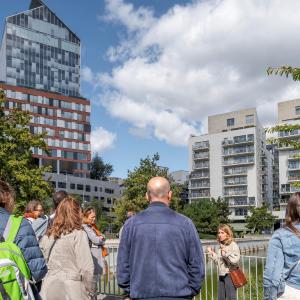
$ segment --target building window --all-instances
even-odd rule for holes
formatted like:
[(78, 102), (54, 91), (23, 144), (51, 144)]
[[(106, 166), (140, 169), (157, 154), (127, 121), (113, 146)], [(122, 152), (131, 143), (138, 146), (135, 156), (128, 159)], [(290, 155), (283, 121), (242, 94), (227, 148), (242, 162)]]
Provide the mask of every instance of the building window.
[(73, 183), (70, 184), (70, 189), (75, 189), (75, 184)]
[(65, 190), (66, 186), (66, 183), (64, 182), (58, 182), (58, 188), (64, 188)]
[(296, 115), (300, 115), (300, 106), (296, 106), (295, 109), (295, 111)]
[(247, 216), (247, 209), (239, 208), (240, 209), (235, 209), (235, 216)]
[(254, 122), (254, 115), (246, 115), (245, 120), (247, 125), (248, 124), (253, 124)]
[(231, 119), (227, 119), (227, 126), (234, 126), (234, 118), (229, 118)]
[(84, 201), (89, 202), (90, 202), (90, 196), (88, 195), (84, 195)]
[(89, 192), (91, 191), (90, 186), (91, 185), (86, 185), (85, 189), (88, 193)]
[(97, 186), (95, 186), (94, 189), (95, 192), (99, 191), (98, 190)]
[(112, 194), (114, 193), (114, 190), (112, 189), (106, 188), (105, 191), (105, 193)]
[(112, 202), (111, 198), (107, 198), (107, 204), (111, 204)]
[(83, 190), (83, 185), (81, 184), (77, 184), (77, 190)]

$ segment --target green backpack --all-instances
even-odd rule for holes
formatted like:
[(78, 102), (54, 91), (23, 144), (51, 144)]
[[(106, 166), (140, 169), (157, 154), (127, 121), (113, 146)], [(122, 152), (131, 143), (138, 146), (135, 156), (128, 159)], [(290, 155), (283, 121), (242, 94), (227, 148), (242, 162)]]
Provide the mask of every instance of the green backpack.
[(0, 241), (0, 300), (34, 300), (34, 296), (31, 288), (30, 283), (31, 274), (26, 262), (20, 249), (14, 242), (16, 236), (18, 232), (23, 218), (10, 215), (10, 216)]

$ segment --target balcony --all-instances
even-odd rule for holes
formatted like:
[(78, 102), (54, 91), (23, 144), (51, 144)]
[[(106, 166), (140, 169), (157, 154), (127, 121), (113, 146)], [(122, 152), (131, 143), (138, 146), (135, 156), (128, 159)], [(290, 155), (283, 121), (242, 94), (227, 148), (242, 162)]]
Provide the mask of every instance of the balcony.
[(206, 189), (210, 187), (210, 183), (208, 182), (203, 182), (199, 183), (191, 183), (190, 188), (191, 189)]
[(289, 182), (293, 182), (296, 181), (294, 182), (300, 181), (300, 176), (288, 176), (288, 180)]
[(193, 170), (194, 168), (195, 170), (198, 169), (208, 169), (209, 167), (209, 163), (207, 162), (203, 163), (200, 163), (194, 164)]
[(192, 144), (192, 149), (195, 150), (205, 150), (209, 149), (209, 143), (208, 141), (204, 141), (202, 142), (198, 142), (193, 145)]
[(232, 156), (238, 156), (245, 155), (254, 154), (254, 147), (245, 147), (241, 148), (225, 148), (223, 151), (223, 156), (231, 157)]
[(299, 162), (291, 161), (288, 163), (288, 170), (300, 170), (300, 164)]
[(278, 137), (281, 138), (299, 137), (300, 135), (300, 130), (298, 129), (290, 131), (283, 131), (279, 132), (279, 133)]
[(224, 192), (224, 196), (228, 197), (229, 196), (247, 196), (247, 189), (244, 189), (240, 190), (225, 190)]
[(190, 176), (190, 178), (191, 180), (196, 179), (202, 179), (209, 178), (209, 173), (192, 173)]
[(300, 187), (291, 186), (289, 187), (281, 188), (281, 194), (291, 194), (296, 192), (300, 192)]
[(209, 198), (210, 196), (210, 192), (208, 191), (204, 191), (202, 192), (194, 192), (190, 193), (190, 199), (201, 198)]
[(224, 168), (223, 173), (224, 178), (226, 175), (226, 177), (233, 176), (238, 176), (247, 175), (247, 168)]
[(238, 145), (242, 145), (253, 144), (254, 142), (254, 135), (252, 134), (247, 135), (249, 136), (244, 135), (242, 136), (234, 137), (233, 139), (227, 140), (225, 139), (222, 143), (223, 147), (230, 147)]
[(194, 160), (208, 160), (209, 158), (209, 152), (202, 152), (198, 153), (194, 153)]
[(234, 165), (245, 165), (254, 164), (254, 156), (249, 156), (251, 157), (247, 157), (242, 159), (224, 159), (223, 164), (223, 166)]
[(245, 181), (232, 181), (234, 182), (228, 181), (224, 182), (224, 187), (228, 187), (241, 186), (247, 186), (247, 180)]
[(229, 203), (229, 207), (234, 207), (251, 206), (255, 206), (255, 200), (250, 200), (246, 198), (244, 199), (233, 199), (229, 200), (228, 205)]

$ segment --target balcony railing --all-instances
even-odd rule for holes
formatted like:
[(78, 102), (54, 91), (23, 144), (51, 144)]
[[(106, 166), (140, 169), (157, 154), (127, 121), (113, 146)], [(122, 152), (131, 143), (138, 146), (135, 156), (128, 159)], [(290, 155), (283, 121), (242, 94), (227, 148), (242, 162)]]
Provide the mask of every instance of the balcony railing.
[(208, 188), (210, 187), (210, 183), (209, 182), (206, 182), (202, 183), (197, 183), (199, 184), (195, 183), (191, 184), (190, 187), (191, 189), (204, 188)]
[(229, 206), (229, 207), (246, 206), (251, 206), (255, 205), (255, 200), (241, 199), (233, 199), (228, 202)]
[(198, 164), (194, 164), (194, 169), (200, 169), (209, 168), (209, 163), (196, 163)]
[(210, 195), (209, 191), (205, 191), (205, 192), (198, 193), (194, 192), (190, 194), (190, 198), (201, 198), (210, 197)]
[(190, 175), (190, 179), (192, 180), (194, 179), (209, 178), (209, 173), (193, 173)]
[(231, 175), (247, 175), (247, 168), (236, 168), (230, 169), (226, 168), (225, 170), (224, 168), (224, 176)]
[(225, 148), (223, 151), (223, 156), (231, 156), (245, 154), (254, 153), (254, 147), (246, 147), (244, 148), (236, 148), (238, 149), (232, 148)]
[(232, 139), (224, 140), (222, 143), (223, 146), (228, 146), (240, 144), (254, 143), (254, 135), (250, 134), (252, 135), (245, 136), (247, 135), (236, 137), (235, 137)]
[(224, 192), (224, 196), (239, 196), (244, 195), (242, 196), (247, 196), (247, 190), (225, 190)]
[(300, 181), (300, 176), (288, 176), (288, 181)]
[[(263, 272), (266, 260), (266, 257), (250, 256), (241, 255), (240, 266), (244, 273), (247, 279), (247, 284), (243, 287), (237, 290), (237, 299), (244, 300), (254, 300), (263, 299)], [(118, 243), (114, 243), (116, 245), (107, 247), (109, 255), (106, 258), (108, 269), (107, 275), (101, 277), (98, 287), (98, 293), (114, 296), (120, 296), (124, 293), (118, 286), (116, 275), (117, 265)], [(203, 282), (200, 294), (192, 300), (213, 300), (217, 299), (218, 291), (218, 267), (209, 259), (207, 254), (205, 254), (205, 278)]]
[(209, 142), (207, 141), (203, 141), (205, 142), (201, 142), (195, 143), (196, 144), (192, 145), (192, 149), (195, 150), (208, 149), (209, 147)]
[(231, 159), (225, 160), (224, 158), (223, 165), (227, 166), (228, 165), (233, 165), (246, 164), (250, 164), (254, 163), (254, 157), (246, 157), (248, 158), (238, 159)]
[(207, 152), (201, 152), (199, 153), (195, 153), (194, 155), (194, 159), (196, 160), (205, 159), (209, 159), (209, 153)]
[(300, 130), (296, 129), (297, 130), (289, 131), (283, 131), (279, 132), (279, 138), (285, 138), (289, 137), (296, 136), (300, 135)]
[(290, 162), (288, 165), (288, 169), (291, 170), (298, 170), (299, 169), (300, 171), (300, 163), (298, 163)]

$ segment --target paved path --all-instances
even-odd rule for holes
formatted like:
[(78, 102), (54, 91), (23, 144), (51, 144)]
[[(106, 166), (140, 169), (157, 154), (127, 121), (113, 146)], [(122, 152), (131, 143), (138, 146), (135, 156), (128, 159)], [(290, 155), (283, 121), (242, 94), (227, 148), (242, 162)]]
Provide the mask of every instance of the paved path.
[(107, 295), (103, 296), (105, 295), (98, 295), (97, 300), (120, 300), (123, 298), (119, 296), (113, 296)]

